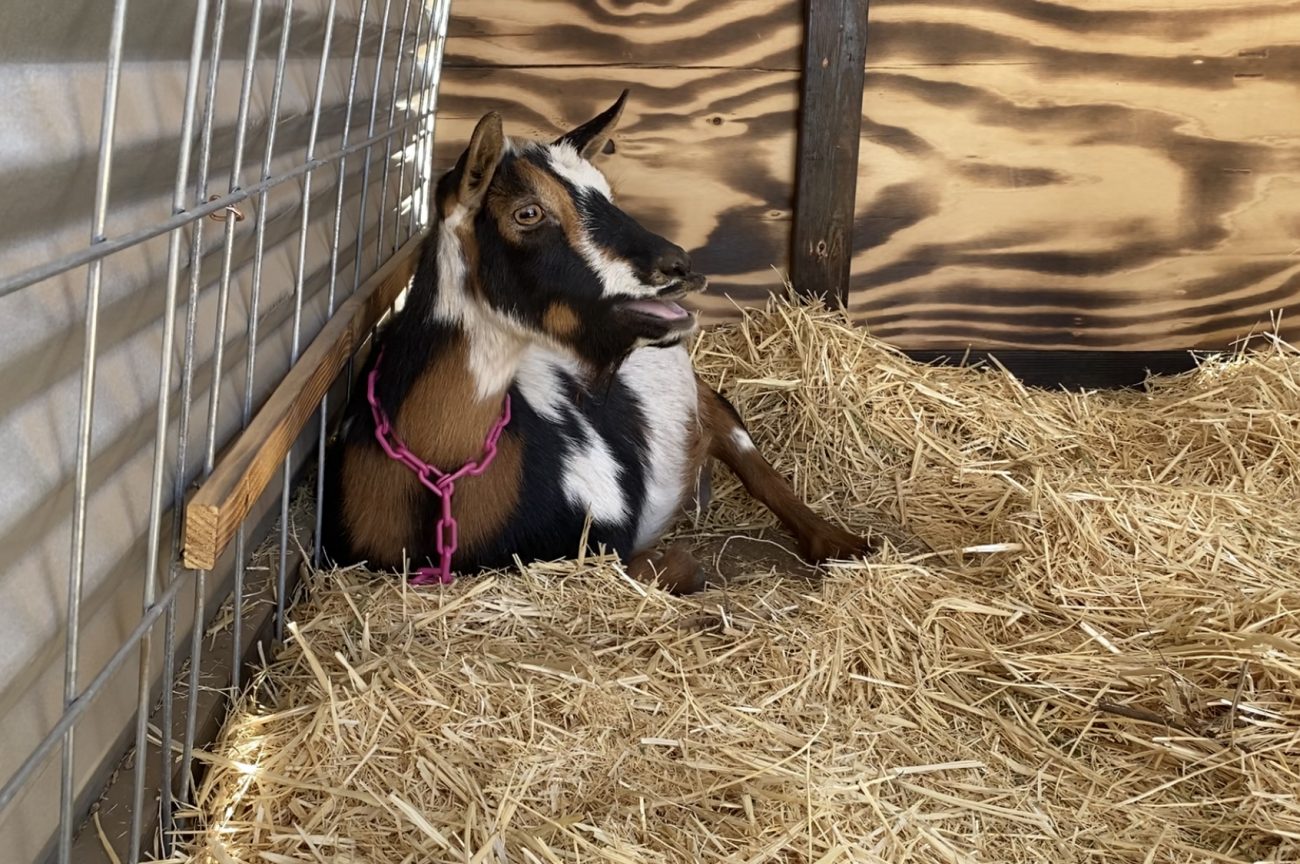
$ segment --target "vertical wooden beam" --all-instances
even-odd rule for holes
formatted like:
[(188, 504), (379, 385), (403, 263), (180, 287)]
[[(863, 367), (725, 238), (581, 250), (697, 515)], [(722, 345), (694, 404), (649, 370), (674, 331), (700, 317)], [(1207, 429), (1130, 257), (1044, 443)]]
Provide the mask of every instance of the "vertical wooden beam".
[(868, 0), (806, 0), (805, 51), (799, 126), (797, 180), (790, 276), (795, 290), (806, 295), (822, 295), (831, 303), (847, 304), (864, 80)]

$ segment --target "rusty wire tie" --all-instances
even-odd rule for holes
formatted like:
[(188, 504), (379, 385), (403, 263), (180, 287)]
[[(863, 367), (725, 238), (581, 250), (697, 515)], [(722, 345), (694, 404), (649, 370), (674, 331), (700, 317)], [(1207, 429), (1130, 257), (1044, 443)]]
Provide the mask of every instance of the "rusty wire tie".
[[(220, 210), (208, 214), (209, 218), (215, 221), (224, 222), (229, 218), (227, 214), (233, 215), (235, 222), (242, 222), (246, 218), (244, 213), (234, 204), (230, 204)], [(208, 200), (209, 202), (218, 200), (223, 196), (220, 194), (212, 194)]]

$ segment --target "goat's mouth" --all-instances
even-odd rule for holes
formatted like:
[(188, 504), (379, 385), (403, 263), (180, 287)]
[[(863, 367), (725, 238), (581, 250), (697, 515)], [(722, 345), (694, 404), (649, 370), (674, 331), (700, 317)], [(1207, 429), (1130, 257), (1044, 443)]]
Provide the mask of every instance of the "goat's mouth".
[(663, 288), (652, 298), (635, 299), (622, 302), (619, 305), (622, 309), (640, 316), (669, 324), (671, 326), (693, 325), (693, 313), (677, 302), (689, 294), (702, 292), (707, 284), (707, 278), (701, 274), (692, 274), (673, 282)]
[(619, 308), (636, 315), (673, 325), (689, 322), (692, 317), (691, 312), (672, 299), (639, 299), (625, 301), (619, 304)]

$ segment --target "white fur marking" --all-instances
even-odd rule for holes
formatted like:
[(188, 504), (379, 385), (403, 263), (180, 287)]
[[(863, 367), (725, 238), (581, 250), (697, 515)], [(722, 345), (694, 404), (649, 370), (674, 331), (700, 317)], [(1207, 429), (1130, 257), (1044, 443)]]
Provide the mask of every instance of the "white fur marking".
[(622, 472), (608, 445), (583, 416), (575, 414), (580, 430), (580, 441), (571, 442), (571, 448), (564, 459), (563, 486), (567, 500), (588, 512), (596, 523), (617, 524), (627, 519), (628, 505), (622, 490)]
[(594, 165), (581, 157), (573, 146), (567, 143), (551, 145), (548, 148), (550, 165), (556, 173), (580, 190), (591, 190), (599, 193), (608, 200), (612, 200), (612, 191), (607, 179)]
[(528, 404), (549, 422), (557, 423), (562, 420), (565, 407), (569, 404), (563, 389), (562, 370), (575, 374), (578, 366), (571, 358), (540, 345), (534, 344), (527, 348), (517, 370), (515, 382)]
[[(639, 298), (654, 296), (657, 289), (642, 283), (635, 275), (632, 268), (626, 261), (612, 257), (588, 238), (584, 233), (583, 239), (577, 244), (577, 249), (602, 282), (604, 296)], [(612, 201), (612, 193), (607, 180), (601, 172), (587, 160), (583, 159), (571, 145), (566, 143), (548, 146), (549, 164), (556, 174), (565, 179), (579, 191), (599, 194)]]
[(451, 322), (459, 321), (466, 302), (464, 294), (467, 271), (465, 257), (456, 230), (465, 220), (467, 213), (463, 206), (458, 205), (439, 225), (437, 257), (438, 275), (438, 294), (433, 313), (436, 319)]
[(698, 402), (697, 384), (688, 353), (683, 346), (668, 348), (647, 348), (634, 351), (620, 368), (619, 377), (636, 395), (644, 417), (644, 432), (648, 449), (645, 461), (645, 496), (635, 537), (636, 551), (646, 549), (659, 538), (677, 515), (695, 479), (687, 476), (689, 455), (685, 446), (691, 425), (697, 422)]
[(498, 397), (509, 385), (514, 376), (526, 343), (520, 328), (504, 316), (486, 310), (466, 296), (467, 272), (465, 258), (456, 229), (468, 217), (465, 208), (458, 205), (439, 227), (437, 260), (439, 272), (438, 295), (433, 310), (433, 319), (449, 323), (458, 323), (465, 332), (468, 345), (468, 367), (475, 381), (477, 397), (481, 400)]
[(601, 280), (604, 296), (648, 297), (655, 295), (655, 289), (645, 286), (635, 275), (630, 265), (625, 261), (613, 258), (585, 237), (578, 245), (578, 251)]
[(527, 344), (522, 336), (492, 320), (478, 306), (473, 305), (462, 319), (468, 342), (468, 365), (476, 384), (476, 394), (480, 401), (498, 398), (509, 386), (517, 371), (519, 361)]
[(579, 429), (577, 440), (568, 440), (559, 481), (567, 500), (591, 516), (596, 523), (617, 524), (627, 519), (629, 505), (623, 489), (622, 470), (607, 443), (584, 416), (575, 409), (565, 388), (563, 373), (578, 375), (580, 367), (571, 356), (535, 342), (526, 349), (517, 369), (515, 382), (527, 404), (548, 422), (559, 425), (569, 421), (576, 422)]
[(752, 451), (756, 449), (751, 437), (743, 428), (735, 427), (730, 434), (733, 442), (739, 451), (743, 453)]

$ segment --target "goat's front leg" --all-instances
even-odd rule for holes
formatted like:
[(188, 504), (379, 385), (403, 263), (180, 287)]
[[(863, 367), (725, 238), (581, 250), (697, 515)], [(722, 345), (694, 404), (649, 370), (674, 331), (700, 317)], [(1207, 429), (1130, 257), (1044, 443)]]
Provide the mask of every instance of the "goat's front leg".
[(872, 552), (872, 541), (839, 528), (816, 514), (801, 501), (791, 486), (770, 464), (756, 448), (739, 414), (727, 400), (703, 382), (699, 382), (701, 397), (701, 412), (709, 445), (709, 453), (723, 462), (737, 475), (748, 492), (771, 511), (794, 536), (804, 557), (815, 564), (830, 559), (845, 559)]
[(692, 593), (704, 589), (707, 580), (700, 564), (684, 545), (673, 543), (664, 547), (643, 551), (633, 556), (627, 565), (628, 574), (633, 578), (644, 583), (651, 583), (657, 578), (662, 586), (670, 593), (679, 595)]

